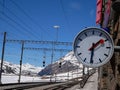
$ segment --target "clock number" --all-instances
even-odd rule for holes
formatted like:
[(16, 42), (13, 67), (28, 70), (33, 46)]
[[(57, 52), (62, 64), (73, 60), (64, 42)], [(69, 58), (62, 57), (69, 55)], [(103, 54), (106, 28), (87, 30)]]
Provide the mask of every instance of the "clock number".
[(99, 61), (102, 62), (102, 61), (99, 57)]
[(105, 42), (109, 40), (107, 39), (106, 39)]
[(110, 49), (112, 47), (107, 47), (105, 48)]
[(86, 57), (84, 60), (85, 63), (86, 59)]
[(102, 34), (101, 32), (99, 36), (102, 36)]
[(78, 40), (82, 41), (81, 37), (80, 39), (79, 37)]
[(83, 53), (78, 53), (78, 55), (81, 55)]
[(103, 54), (107, 57), (109, 56), (107, 54)]
[(88, 36), (86, 35), (88, 34), (84, 33), (86, 37)]
[(76, 46), (76, 48), (80, 48), (80, 46)]

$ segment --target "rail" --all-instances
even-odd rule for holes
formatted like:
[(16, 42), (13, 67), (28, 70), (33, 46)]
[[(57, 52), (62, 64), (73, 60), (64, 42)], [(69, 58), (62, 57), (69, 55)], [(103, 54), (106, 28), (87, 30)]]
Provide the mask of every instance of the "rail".
[(82, 76), (84, 77), (80, 77), (72, 79), (66, 82), (55, 85), (51, 86), (47, 86), (43, 88), (41, 87), (38, 89), (43, 90), (65, 90), (70, 88), (74, 86), (75, 85), (80, 84), (80, 88), (83, 88), (88, 79), (91, 75), (95, 73), (95, 71), (97, 70), (93, 69), (88, 71), (90, 72), (84, 75)]
[(4, 84), (0, 84), (0, 90), (21, 90), (35, 87), (39, 86), (50, 85), (58, 83), (61, 83), (59, 82), (27, 82), (23, 83), (18, 83)]
[(40, 90), (64, 90), (73, 86), (77, 84), (80, 84), (80, 87), (83, 88), (85, 84), (86, 83), (88, 78), (93, 74), (95, 73), (95, 70), (93, 69), (89, 71), (90, 72), (84, 75), (82, 76), (84, 77), (81, 77), (75, 78), (65, 82), (31, 82), (27, 83), (29, 82), (23, 83), (19, 83), (5, 84), (1, 84), (0, 86), (0, 90), (30, 90), (30, 88), (36, 88), (37, 87), (38, 88), (39, 86)]

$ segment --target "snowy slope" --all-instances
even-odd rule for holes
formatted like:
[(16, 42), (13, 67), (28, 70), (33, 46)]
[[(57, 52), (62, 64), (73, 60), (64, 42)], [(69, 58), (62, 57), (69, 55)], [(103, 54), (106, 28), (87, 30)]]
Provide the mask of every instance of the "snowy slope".
[[(46, 75), (50, 75), (52, 73), (62, 73), (69, 72), (75, 70), (79, 69), (77, 68), (82, 69), (83, 65), (82, 64), (81, 65), (79, 61), (78, 63), (78, 61), (74, 55), (73, 51), (70, 52), (64, 56), (62, 57), (52, 64), (50, 64), (47, 66), (41, 71), (39, 73), (40, 76)], [(61, 62), (61, 67), (59, 67), (60, 65)]]
[[(19, 74), (20, 66), (20, 65), (9, 63), (11, 62), (4, 61), (3, 64), (3, 73), (8, 74)], [(25, 75), (29, 74), (33, 75), (34, 74), (35, 75), (36, 73), (36, 76), (38, 72), (44, 68), (38, 67), (34, 67), (36, 66), (31, 65), (28, 63), (25, 64), (23, 64), (22, 67), (22, 74)], [(1, 62), (1, 61), (0, 60), (0, 62)]]
[[(52, 66), (53, 66), (53, 70), (57, 71), (60, 73), (53, 74), (51, 79), (53, 80), (51, 81), (65, 81), (69, 79), (80, 77), (82, 76), (82, 66), (83, 68), (82, 64), (79, 63), (75, 57), (73, 53), (74, 52), (69, 52), (69, 53), (65, 55), (66, 56), (60, 58), (58, 61), (54, 62)], [(2, 76), (2, 83), (13, 83), (18, 82), (18, 80), (19, 76), (17, 75), (5, 74), (8, 73), (7, 69), (10, 69), (14, 71), (14, 74), (18, 74), (19, 72), (19, 65), (14, 64), (4, 61), (4, 67), (3, 65), (4, 72)], [(98, 77), (97, 73), (90, 77), (90, 78), (84, 88), (80, 89), (78, 84), (77, 88), (73, 89), (72, 88), (68, 90), (97, 90), (97, 77)], [(40, 82), (46, 81), (50, 81), (50, 79), (51, 75), (37, 76), (23, 76), (22, 74), (21, 82), (33, 82), (42, 81)], [(41, 67), (37, 67), (33, 66), (28, 63), (27, 64), (23, 64), (22, 67), (22, 71), (23, 75), (25, 73), (31, 72), (34, 73), (38, 73), (42, 69)], [(70, 66), (69, 68), (69, 72), (68, 70), (64, 72), (63, 72), (64, 71), (66, 67)], [(51, 64), (46, 67), (47, 68), (50, 70), (51, 70)], [(61, 61), (62, 65), (60, 69), (58, 66)], [(71, 68), (72, 66), (72, 70)], [(44, 68), (43, 70), (45, 70)], [(63, 68), (63, 71), (62, 71), (62, 70)], [(73, 68), (74, 67), (76, 68)]]
[[(82, 68), (83, 66), (78, 61), (75, 57), (72, 51), (70, 52), (63, 57), (62, 57), (57, 61), (52, 64), (54, 72), (55, 71), (59, 71), (55, 74), (53, 74), (51, 80), (53, 81), (57, 80), (55, 81), (66, 81), (66, 80), (75, 78), (83, 76), (82, 75)], [(50, 81), (50, 79), (51, 75), (46, 75), (39, 77), (41, 76), (29, 76), (26, 74), (30, 73), (28, 74), (32, 73), (30, 74), (36, 74), (42, 70), (42, 69), (47, 71), (45, 72), (51, 71), (51, 64), (49, 65), (45, 68), (44, 69), (40, 67), (36, 67), (32, 65), (31, 65), (28, 63), (22, 65), (22, 71), (21, 82), (35, 82), (42, 81), (40, 82)], [(2, 75), (2, 83), (17, 83), (18, 81), (19, 75), (18, 77), (19, 71), (19, 65), (13, 64), (6, 61), (4, 61), (3, 67), (4, 73)], [(97, 82), (98, 74), (96, 73), (94, 74), (92, 74), (94, 75), (89, 78), (84, 88), (80, 88), (80, 87), (81, 86), (77, 85), (73, 87), (68, 89), (69, 90), (97, 90)], [(59, 66), (58, 68), (60, 61), (62, 65), (60, 69)], [(68, 69), (65, 70), (66, 69), (64, 68), (69, 68), (69, 72)], [(48, 71), (45, 69), (48, 68)], [(23, 76), (26, 75), (28, 76)], [(61, 70), (62, 72), (60, 72)], [(63, 72), (64, 70), (65, 72)]]
[(72, 51), (70, 52), (64, 56), (64, 57), (60, 60), (64, 62), (65, 61), (69, 61), (75, 65), (80, 65), (80, 67), (82, 67), (82, 63), (81, 65), (80, 62), (79, 63), (75, 56), (73, 51)]

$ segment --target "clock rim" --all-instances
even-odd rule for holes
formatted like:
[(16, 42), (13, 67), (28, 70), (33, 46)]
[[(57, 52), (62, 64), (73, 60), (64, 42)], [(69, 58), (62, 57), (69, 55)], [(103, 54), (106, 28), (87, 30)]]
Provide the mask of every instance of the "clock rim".
[[(114, 43), (112, 38), (108, 32), (101, 28), (93, 27), (90, 27), (86, 28), (82, 30), (78, 33), (74, 39), (73, 46), (73, 51), (75, 56), (77, 60), (87, 67), (96, 68), (104, 65), (108, 63), (112, 57), (114, 53)], [(97, 64), (89, 64), (89, 65), (85, 63), (79, 58), (78, 59), (78, 55), (76, 55), (75, 48), (75, 44), (77, 39), (81, 33), (91, 30), (92, 29), (96, 29), (101, 31), (99, 32), (103, 32), (107, 34), (105, 35), (109, 35), (106, 37), (109, 37), (111, 41), (112, 47), (113, 45), (111, 52), (110, 50), (110, 55), (109, 56), (104, 62), (100, 64), (101, 63)]]

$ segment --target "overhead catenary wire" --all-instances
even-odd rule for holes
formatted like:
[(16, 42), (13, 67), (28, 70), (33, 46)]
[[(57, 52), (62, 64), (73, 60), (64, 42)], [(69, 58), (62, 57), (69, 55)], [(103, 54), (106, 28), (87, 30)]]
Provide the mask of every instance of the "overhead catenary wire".
[[(26, 29), (20, 25), (22, 24), (17, 23), (14, 19), (13, 19), (9, 17), (9, 16), (4, 13), (3, 14), (4, 16), (8, 18), (8, 19), (16, 24), (23, 29)], [(0, 19), (6, 22), (10, 25), (16, 27), (10, 23), (6, 20), (0, 17)]]
[(69, 21), (65, 10), (63, 5), (63, 1), (61, 0), (60, 1), (60, 5), (63, 12), (64, 18), (66, 22), (67, 26), (68, 30), (69, 28)]
[[(33, 29), (20, 18), (8, 8), (6, 7), (4, 7), (5, 9), (6, 10), (19, 20), (21, 23), (21, 25), (27, 28), (28, 28), (26, 32), (29, 33), (30, 33), (30, 35), (35, 37), (38, 38), (40, 37), (36, 35), (32, 32), (31, 31), (29, 31)], [(1, 1), (0, 4), (1, 5), (2, 5)], [(17, 20), (16, 23), (18, 23)], [(5, 14), (4, 12), (3, 15)]]
[[(8, 20), (5, 19), (4, 18), (0, 17), (0, 20), (4, 21), (6, 23), (9, 25), (13, 28), (15, 28), (11, 30), (13, 30), (16, 29), (16, 31), (19, 30), (19, 33), (17, 33), (17, 35), (16, 35), (15, 31), (9, 32), (7, 31), (8, 33), (7, 34), (9, 35), (11, 33), (12, 35), (11, 35), (12, 37), (14, 36), (14, 37), (16, 38), (16, 37), (21, 37), (20, 32), (21, 30), (13, 24), (12, 23), (8, 22)], [(22, 31), (21, 34), (25, 34)], [(2, 34), (4, 33), (2, 32)], [(6, 29), (5, 29), (6, 32)], [(15, 36), (17, 36), (15, 37)], [(10, 31), (10, 30), (9, 30)]]
[[(1, 16), (0, 19), (1, 20), (3, 21), (13, 28), (15, 28), (17, 32), (18, 30), (20, 31), (18, 32), (22, 31), (18, 29), (19, 28), (15, 27), (15, 25), (9, 22), (3, 14), (4, 14), (3, 11), (0, 11)], [(15, 34), (13, 36), (13, 32), (14, 33), (16, 32), (15, 31), (11, 32), (9, 32), (15, 29), (8, 30), (10, 31), (6, 30), (6, 29), (5, 27), (4, 30), (1, 30), (2, 35), (4, 31), (5, 32), (6, 31), (7, 31), (7, 34), (12, 33), (12, 38), (14, 36), (15, 36)], [(18, 35), (19, 33), (17, 33), (17, 37), (21, 37)], [(3, 6), (3, 5), (0, 1), (0, 5)], [(5, 11), (5, 7), (4, 5), (4, 9)], [(4, 17), (3, 18), (3, 16), (4, 16)], [(24, 33), (23, 32), (23, 34), (24, 34)], [(2, 32), (2, 31), (3, 31), (3, 32)]]
[[(38, 48), (28, 47), (24, 47), (25, 50), (39, 50), (48, 51), (52, 51), (52, 48)], [(54, 49), (54, 51), (63, 52), (68, 52), (72, 50), (64, 49)]]
[[(5, 18), (0, 17), (1, 19), (2, 20), (11, 26), (12, 28), (15, 28), (15, 29), (12, 29), (14, 30), (14, 31), (12, 31), (8, 31), (11, 33), (9, 34), (15, 33), (15, 32), (14, 33), (15, 30), (16, 28), (16, 31), (17, 33), (17, 29), (18, 31), (19, 32), (24, 34), (28, 34), (26, 35), (33, 39), (32, 37), (35, 36), (34, 38), (37, 37), (38, 39), (38, 35), (36, 34), (37, 35), (33, 35), (33, 34), (30, 30), (32, 29), (30, 25), (29, 27), (28, 23), (27, 25), (25, 21), (20, 18), (14, 13), (11, 11), (12, 10), (4, 6), (5, 9), (3, 10), (7, 10), (7, 13), (4, 12), (2, 15), (4, 15)], [(46, 32), (47, 31), (43, 29), (45, 28), (40, 27), (42, 26), (37, 23), (39, 22), (36, 22), (33, 18), (32, 19), (30, 15), (25, 12), (26, 11), (22, 9), (20, 10), (21, 7), (19, 7), (19, 4), (17, 4), (19, 8), (18, 9), (23, 12), (24, 15), (31, 20), (32, 24), (33, 23), (38, 27), (39, 27), (40, 30), (42, 30), (42, 32)], [(57, 44), (55, 41), (56, 45), (60, 44), (60, 45), (64, 43), (64, 45), (69, 44), (69, 42), (67, 43), (61, 42), (63, 43), (58, 42)], [(49, 43), (53, 44), (54, 42), (53, 41), (49, 42), (48, 40), (47, 45)], [(14, 18), (8, 15), (11, 15), (15, 17), (16, 18)], [(26, 31), (21, 31), (21, 29), (24, 29)], [(15, 1), (11, 0), (9, 0), (14, 2), (17, 3)], [(51, 35), (48, 33), (47, 33), (47, 34)], [(71, 41), (70, 44), (71, 46)], [(44, 43), (46, 43), (45, 41)], [(17, 26), (19, 27), (16, 27)], [(33, 42), (34, 44), (34, 41)]]
[[(28, 30), (19, 23), (15, 21), (14, 19), (13, 19), (6, 14), (4, 12), (3, 15), (16, 24), (15, 24), (18, 25), (20, 28), (23, 29), (23, 30), (26, 33), (26, 35), (28, 35), (29, 38), (31, 38), (32, 32), (31, 35), (27, 33), (30, 32)], [(26, 30), (26, 31), (25, 31)], [(27, 31), (27, 32), (26, 32)]]
[[(37, 22), (28, 14), (25, 12), (25, 10), (20, 7), (15, 1), (11, 0), (10, 1), (23, 13), (26, 17), (27, 15), (27, 19), (28, 17), (32, 22), (33, 23), (38, 27), (39, 27), (39, 28), (44, 34), (46, 31), (46, 35), (47, 33), (50, 37), (52, 35), (49, 33)], [(52, 37), (53, 39), (53, 36)]]
[(71, 42), (61, 42), (49, 41), (42, 41), (30, 40), (11, 40), (7, 39), (6, 41), (12, 43), (22, 43), (20, 42), (24, 41), (24, 43), (28, 43), (37, 44), (48, 44), (46, 45), (50, 44), (53, 45), (54, 44), (59, 45), (72, 46), (73, 43)]

